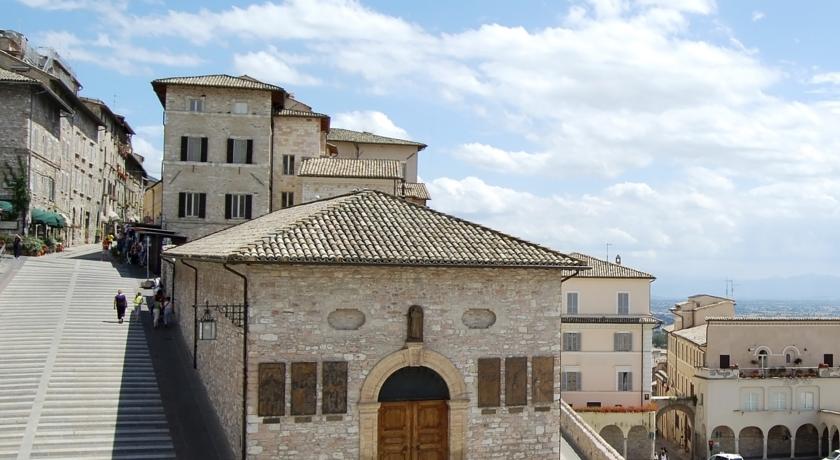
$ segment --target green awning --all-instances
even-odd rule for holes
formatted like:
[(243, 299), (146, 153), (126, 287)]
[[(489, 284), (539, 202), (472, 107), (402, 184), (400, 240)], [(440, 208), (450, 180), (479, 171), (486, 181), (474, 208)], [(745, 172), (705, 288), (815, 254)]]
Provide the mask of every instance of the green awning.
[(0, 210), (4, 213), (12, 213), (13, 209), (13, 205), (9, 202), (0, 200)]
[(38, 208), (32, 208), (31, 215), (32, 223), (47, 225), (47, 226), (61, 228), (67, 225), (64, 218), (57, 213), (52, 211), (45, 210)]

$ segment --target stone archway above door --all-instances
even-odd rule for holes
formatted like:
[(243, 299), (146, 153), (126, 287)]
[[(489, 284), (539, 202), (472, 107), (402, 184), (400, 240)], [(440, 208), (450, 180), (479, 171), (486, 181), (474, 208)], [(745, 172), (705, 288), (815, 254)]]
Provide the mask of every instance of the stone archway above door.
[(422, 366), (432, 369), (446, 382), (449, 392), (449, 460), (462, 460), (466, 458), (465, 438), (466, 436), (468, 409), (468, 393), (462, 374), (446, 357), (438, 353), (424, 348), (423, 343), (417, 342), (413, 343), (409, 342), (406, 347), (387, 356), (377, 363), (367, 376), (362, 386), (358, 403), (360, 430), (360, 458), (364, 460), (373, 460), (377, 458), (378, 414), (380, 405), (378, 398), (381, 389), (388, 377), (401, 368)]

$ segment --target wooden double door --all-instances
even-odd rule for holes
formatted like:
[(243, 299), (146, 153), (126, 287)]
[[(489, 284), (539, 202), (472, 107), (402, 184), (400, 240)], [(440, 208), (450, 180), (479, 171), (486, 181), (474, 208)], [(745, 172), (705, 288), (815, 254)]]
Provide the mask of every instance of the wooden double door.
[(447, 460), (449, 455), (448, 442), (448, 418), (449, 413), (447, 401), (443, 400), (382, 402), (378, 414), (378, 459), (383, 460)]

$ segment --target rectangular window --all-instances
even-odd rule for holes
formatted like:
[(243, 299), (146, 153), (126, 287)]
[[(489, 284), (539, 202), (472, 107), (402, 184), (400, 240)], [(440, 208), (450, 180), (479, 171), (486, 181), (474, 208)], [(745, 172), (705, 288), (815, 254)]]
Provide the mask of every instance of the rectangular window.
[(814, 410), (814, 392), (804, 392), (800, 394), (801, 408), (807, 410)]
[(295, 175), (295, 155), (283, 155), (282, 157), (283, 175)]
[(204, 102), (203, 98), (188, 98), (188, 111), (193, 112), (204, 112)]
[(570, 315), (574, 315), (578, 314), (579, 309), (578, 308), (578, 304), (579, 296), (577, 292), (568, 292), (566, 295), (566, 313)]
[(208, 139), (205, 137), (182, 136), (181, 141), (181, 161), (207, 162)]
[(586, 407), (598, 408), (601, 407), (601, 402), (597, 401), (589, 401), (586, 403)]
[(582, 386), (581, 383), (581, 372), (577, 371), (565, 371), (561, 373), (561, 391), (581, 391)]
[(618, 293), (617, 298), (617, 311), (619, 315), (629, 315), (629, 293)]
[(232, 112), (235, 114), (247, 114), (248, 112), (248, 103), (246, 102), (235, 102), (233, 103)]
[(757, 393), (753, 392), (745, 393), (744, 403), (743, 407), (744, 411), (755, 411), (759, 410), (759, 397)]
[(578, 332), (567, 332), (563, 334), (563, 351), (580, 351), (581, 347), (581, 334)]
[(786, 410), (786, 395), (781, 392), (777, 392), (772, 394), (772, 406), (774, 410)]
[(824, 357), (823, 362), (829, 366), (830, 367), (834, 367), (833, 364), (833, 354), (824, 354)]
[(617, 375), (617, 391), (632, 391), (632, 372), (626, 371), (620, 371)]
[(227, 144), (227, 163), (244, 164), (252, 164), (253, 146), (253, 140), (249, 139), (228, 139)]
[(225, 219), (251, 219), (252, 195), (248, 194), (225, 194)]
[(294, 193), (292, 192), (281, 192), (281, 209), (290, 207), (294, 205)]
[(728, 355), (720, 355), (719, 366), (722, 369), (726, 369), (730, 367), (730, 356)]
[(632, 351), (632, 333), (628, 332), (619, 332), (614, 334), (614, 351), (621, 352), (625, 352)]
[(206, 193), (181, 192), (179, 195), (179, 210), (178, 217), (194, 217), (203, 218), (205, 217)]

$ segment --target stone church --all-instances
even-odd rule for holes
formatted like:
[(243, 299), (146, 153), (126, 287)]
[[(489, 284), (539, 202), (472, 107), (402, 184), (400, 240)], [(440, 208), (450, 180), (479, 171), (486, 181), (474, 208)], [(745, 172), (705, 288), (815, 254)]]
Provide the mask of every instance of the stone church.
[(560, 351), (561, 285), (566, 278), (588, 267), (581, 260), (430, 209), (382, 192), (366, 190), (283, 209), (166, 251), (168, 283), (172, 282), (180, 328), (233, 450), (247, 458), (444, 459), (558, 458), (560, 446)]

